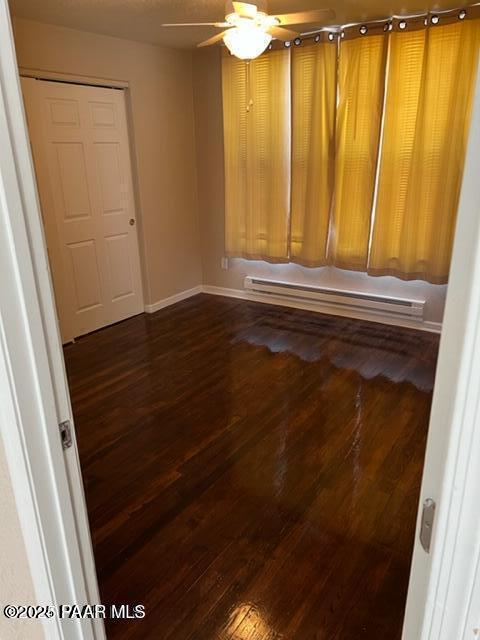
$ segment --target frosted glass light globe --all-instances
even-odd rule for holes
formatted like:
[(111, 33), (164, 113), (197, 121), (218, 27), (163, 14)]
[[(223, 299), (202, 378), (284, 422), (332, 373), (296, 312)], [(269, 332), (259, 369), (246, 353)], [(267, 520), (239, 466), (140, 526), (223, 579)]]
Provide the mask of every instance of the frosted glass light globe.
[(226, 33), (223, 38), (225, 44), (231, 53), (239, 59), (250, 60), (255, 58), (265, 51), (271, 41), (272, 36), (262, 29), (253, 25), (251, 26), (239, 26), (229, 29)]

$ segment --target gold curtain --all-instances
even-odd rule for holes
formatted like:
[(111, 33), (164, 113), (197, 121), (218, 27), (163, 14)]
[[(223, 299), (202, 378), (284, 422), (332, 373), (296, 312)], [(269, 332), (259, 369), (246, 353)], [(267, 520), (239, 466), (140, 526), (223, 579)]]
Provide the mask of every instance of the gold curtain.
[(452, 24), (437, 24), (426, 29), (391, 32), (387, 96), (377, 202), (368, 273), (375, 275), (393, 275), (405, 279), (422, 279), (434, 283), (447, 283), (470, 119), (476, 73), (480, 30), (478, 20), (458, 20), (456, 16)]
[(329, 262), (340, 268), (365, 271), (367, 264), (371, 215), (375, 185), (379, 141), (384, 95), (384, 86), (387, 43), (387, 35), (383, 33), (349, 38), (349, 30), (346, 30), (346, 39), (341, 41), (338, 78), (339, 101), (337, 111), (334, 208), (329, 249)]
[(326, 42), (298, 47), (292, 49), (292, 168), (291, 236), (290, 253), (292, 261), (309, 266), (320, 266), (325, 264), (334, 181), (336, 86), (336, 72), (337, 50), (336, 42)]
[(280, 49), (261, 56), (248, 64), (224, 53), (222, 63), (225, 164), (225, 239), (227, 255), (279, 262), (288, 261), (289, 214), (290, 210), (290, 138), (290, 57), (288, 49)]

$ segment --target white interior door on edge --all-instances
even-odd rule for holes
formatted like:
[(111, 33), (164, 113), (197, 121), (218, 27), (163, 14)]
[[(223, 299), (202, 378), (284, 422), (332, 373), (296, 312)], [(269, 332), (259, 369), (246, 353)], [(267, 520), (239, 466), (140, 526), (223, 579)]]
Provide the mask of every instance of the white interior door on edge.
[(22, 78), (22, 85), (53, 280), (62, 339), (65, 343), (76, 337), (143, 312), (143, 298), (124, 94), (121, 90), (40, 80), (32, 78)]
[[(479, 66), (461, 193), (458, 210), (454, 244), (431, 413), (404, 627), (402, 640), (472, 640), (479, 636), (480, 612), (475, 606), (480, 599), (480, 376), (480, 79)], [(433, 534), (428, 554), (420, 542), (423, 502), (431, 498), (437, 506), (432, 530)]]

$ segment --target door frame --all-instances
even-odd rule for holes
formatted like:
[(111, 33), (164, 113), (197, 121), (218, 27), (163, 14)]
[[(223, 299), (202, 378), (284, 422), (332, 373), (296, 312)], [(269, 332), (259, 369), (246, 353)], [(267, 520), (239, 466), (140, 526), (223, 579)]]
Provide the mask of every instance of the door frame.
[[(37, 194), (19, 82), (7, 0), (0, 1), (0, 211), (0, 256), (2, 272), (0, 299), (0, 397), (6, 408), (1, 417), (9, 416), (9, 428), (1, 420), (1, 430), (38, 602), (44, 603), (77, 602), (98, 602), (98, 590), (76, 445), (63, 452), (56, 425), (64, 419), (73, 420), (55, 312)], [(475, 423), (480, 421), (480, 186), (480, 82), (477, 82), (471, 131), (461, 197), (432, 408), (431, 428), (439, 443), (429, 437), (425, 469), (435, 461), (442, 470), (439, 483), (432, 487), (428, 472), (424, 474), (420, 503), (427, 497), (436, 498), (437, 512), (431, 555), (415, 547), (404, 628), (404, 640), (456, 640), (472, 638), (480, 601), (480, 529), (479, 525), (480, 481), (480, 428), (475, 434)], [(49, 640), (100, 640), (104, 638), (103, 625), (77, 620), (68, 627), (53, 620), (47, 623)]]
[[(67, 420), (73, 425), (72, 413), (37, 193), (7, 0), (0, 0), (0, 287), (0, 433), (4, 442), (8, 467), (27, 553), (34, 590), (39, 604), (100, 603), (89, 525), (74, 431), (72, 446), (64, 452), (60, 438), (59, 423)], [(46, 638), (54, 640), (105, 640), (103, 620), (59, 620), (42, 619)]]
[[(415, 539), (402, 640), (470, 640), (480, 632), (480, 347), (480, 63), (477, 74), (470, 129), (455, 235), (433, 396)], [(430, 555), (426, 553), (418, 542), (424, 500), (430, 498), (436, 501), (436, 511)]]

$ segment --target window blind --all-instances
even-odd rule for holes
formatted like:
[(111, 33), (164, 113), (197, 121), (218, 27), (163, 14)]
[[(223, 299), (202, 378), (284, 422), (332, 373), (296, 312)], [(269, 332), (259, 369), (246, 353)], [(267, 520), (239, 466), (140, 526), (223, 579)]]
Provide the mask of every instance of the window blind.
[(279, 262), (288, 260), (289, 217), (290, 213), (290, 156), (291, 124), (290, 101), (290, 56), (288, 50), (282, 49), (260, 57), (247, 64), (227, 54), (223, 56), (223, 97), (226, 201), (226, 255), (235, 256)]
[(337, 43), (328, 41), (303, 47), (295, 47), (292, 53), (292, 190), (291, 215), (291, 242), (290, 249), (292, 261), (309, 266), (320, 266), (325, 264), (331, 209), (333, 201), (335, 150), (336, 79)]
[(393, 32), (390, 36), (390, 55), (386, 107), (377, 204), (368, 272), (372, 275), (393, 275), (403, 279), (420, 279), (435, 283), (447, 282), (467, 143), (479, 48), (480, 24), (479, 20), (459, 21), (443, 25), (439, 23), (427, 29)]

